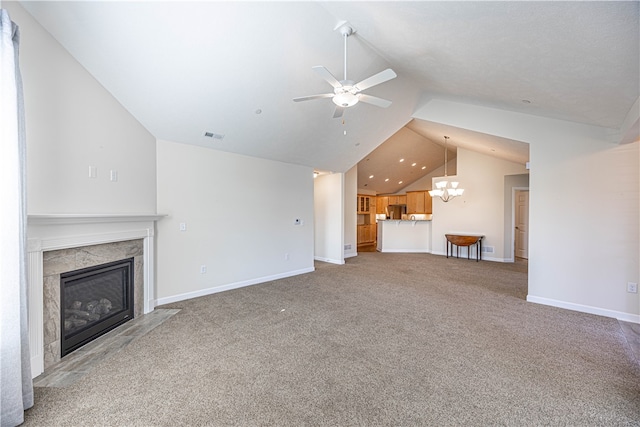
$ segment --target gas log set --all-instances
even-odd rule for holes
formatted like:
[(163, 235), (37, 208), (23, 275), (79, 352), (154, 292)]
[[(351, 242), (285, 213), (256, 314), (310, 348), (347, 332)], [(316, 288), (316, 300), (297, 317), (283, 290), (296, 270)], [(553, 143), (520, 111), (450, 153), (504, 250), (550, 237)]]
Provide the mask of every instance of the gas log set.
[(113, 309), (113, 304), (108, 298), (102, 298), (101, 299), (84, 302), (80, 301), (72, 301), (68, 308), (64, 309), (64, 327), (67, 333), (71, 333), (86, 326), (87, 324), (98, 321), (103, 318), (107, 317)]

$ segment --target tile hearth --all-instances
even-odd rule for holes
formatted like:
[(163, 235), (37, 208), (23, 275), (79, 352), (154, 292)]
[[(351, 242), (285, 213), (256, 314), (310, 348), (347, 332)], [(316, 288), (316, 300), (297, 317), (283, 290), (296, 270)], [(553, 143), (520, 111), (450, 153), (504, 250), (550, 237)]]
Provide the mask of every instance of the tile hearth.
[(179, 309), (157, 309), (152, 312), (133, 319), (80, 348), (45, 370), (45, 372), (34, 379), (33, 386), (38, 387), (68, 387), (89, 373), (98, 365), (120, 351), (139, 338), (145, 335), (180, 311)]

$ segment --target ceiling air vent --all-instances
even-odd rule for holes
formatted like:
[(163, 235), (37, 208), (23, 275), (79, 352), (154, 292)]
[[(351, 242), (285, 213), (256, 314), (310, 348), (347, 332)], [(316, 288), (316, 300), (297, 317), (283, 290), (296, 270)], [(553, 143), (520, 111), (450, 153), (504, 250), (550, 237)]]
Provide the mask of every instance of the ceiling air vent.
[(223, 139), (225, 135), (221, 134), (213, 133), (214, 132), (205, 131), (204, 136), (210, 138), (221, 140)]

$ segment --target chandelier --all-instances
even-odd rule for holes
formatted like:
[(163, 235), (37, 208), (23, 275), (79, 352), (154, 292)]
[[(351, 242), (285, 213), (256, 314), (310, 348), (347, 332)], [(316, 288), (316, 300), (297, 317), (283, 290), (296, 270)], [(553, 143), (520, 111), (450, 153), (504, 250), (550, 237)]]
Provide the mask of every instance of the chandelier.
[(436, 189), (428, 191), (431, 197), (439, 197), (442, 201), (447, 202), (452, 199), (463, 194), (464, 189), (458, 188), (459, 182), (455, 181), (450, 182), (446, 179), (447, 177), (447, 143), (449, 139), (449, 136), (444, 136), (445, 140), (445, 144), (444, 145), (445, 149), (444, 168), (444, 179), (441, 180), (435, 183)]

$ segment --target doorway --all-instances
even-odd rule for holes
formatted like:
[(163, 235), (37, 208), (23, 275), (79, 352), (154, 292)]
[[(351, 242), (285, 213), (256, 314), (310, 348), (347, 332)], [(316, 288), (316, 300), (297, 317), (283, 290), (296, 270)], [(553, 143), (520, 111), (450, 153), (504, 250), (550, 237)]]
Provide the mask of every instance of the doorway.
[(529, 189), (516, 189), (514, 196), (514, 255), (515, 259), (528, 260), (529, 256), (528, 254), (529, 220)]

